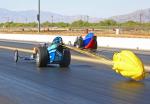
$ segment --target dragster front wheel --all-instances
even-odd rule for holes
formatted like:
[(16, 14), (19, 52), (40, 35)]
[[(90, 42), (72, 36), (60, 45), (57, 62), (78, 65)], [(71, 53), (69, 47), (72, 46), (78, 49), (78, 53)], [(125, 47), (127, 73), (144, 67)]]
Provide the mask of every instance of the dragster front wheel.
[(18, 50), (15, 50), (14, 55), (14, 60), (17, 64), (19, 58), (19, 54)]

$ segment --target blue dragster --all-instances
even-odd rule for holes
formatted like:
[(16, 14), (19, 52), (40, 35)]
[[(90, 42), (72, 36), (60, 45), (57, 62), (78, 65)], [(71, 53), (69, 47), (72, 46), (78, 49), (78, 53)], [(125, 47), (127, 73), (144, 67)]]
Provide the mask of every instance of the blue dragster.
[(14, 57), (16, 62), (17, 62), (19, 58), (21, 58), (25, 60), (35, 60), (38, 67), (45, 67), (49, 64), (59, 64), (60, 67), (68, 67), (70, 64), (71, 60), (71, 56), (70, 49), (67, 48), (63, 43), (63, 41), (61, 37), (56, 37), (50, 45), (45, 45), (47, 44), (41, 45), (38, 47), (34, 48), (34, 52), (32, 56), (31, 54), (31, 57), (20, 57), (18, 53), (18, 51), (15, 52), (15, 57)]

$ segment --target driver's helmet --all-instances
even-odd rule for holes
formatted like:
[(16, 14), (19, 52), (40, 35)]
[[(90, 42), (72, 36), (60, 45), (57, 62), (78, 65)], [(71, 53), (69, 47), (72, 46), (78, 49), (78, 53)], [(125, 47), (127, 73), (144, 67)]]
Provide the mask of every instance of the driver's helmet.
[(62, 38), (60, 37), (56, 37), (53, 41), (52, 43), (55, 44), (62, 44), (63, 42)]

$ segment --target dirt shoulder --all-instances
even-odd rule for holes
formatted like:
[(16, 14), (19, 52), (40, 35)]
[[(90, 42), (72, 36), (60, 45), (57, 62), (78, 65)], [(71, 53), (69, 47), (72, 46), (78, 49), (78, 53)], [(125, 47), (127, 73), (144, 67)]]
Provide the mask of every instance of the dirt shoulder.
[[(41, 33), (35, 32), (0, 32), (0, 34), (29, 34), (38, 35), (36, 34), (40, 35), (38, 34), (45, 35), (53, 35), (68, 36), (80, 36), (86, 34), (83, 32), (77, 32), (73, 31), (75, 32), (70, 31), (72, 32), (68, 31), (58, 31), (56, 32), (39, 32)], [(108, 33), (95, 32), (96, 35), (100, 37), (118, 37), (133, 38), (150, 38), (150, 34), (122, 34), (116, 35), (114, 32), (113, 34), (111, 33), (112, 34)]]

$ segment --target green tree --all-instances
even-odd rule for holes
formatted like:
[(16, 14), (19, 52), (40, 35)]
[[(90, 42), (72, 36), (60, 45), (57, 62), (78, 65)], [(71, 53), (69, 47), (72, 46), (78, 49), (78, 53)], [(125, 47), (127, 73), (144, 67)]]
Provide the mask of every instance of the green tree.
[(71, 27), (86, 27), (90, 26), (90, 23), (82, 21), (83, 20), (78, 20), (80, 21), (76, 21), (71, 24)]
[(104, 26), (115, 26), (119, 24), (115, 21), (110, 19), (106, 19), (108, 20), (101, 21), (100, 20), (99, 25)]
[(120, 25), (125, 26), (131, 27), (136, 26), (140, 26), (141, 24), (141, 23), (133, 21), (128, 21), (123, 23)]

